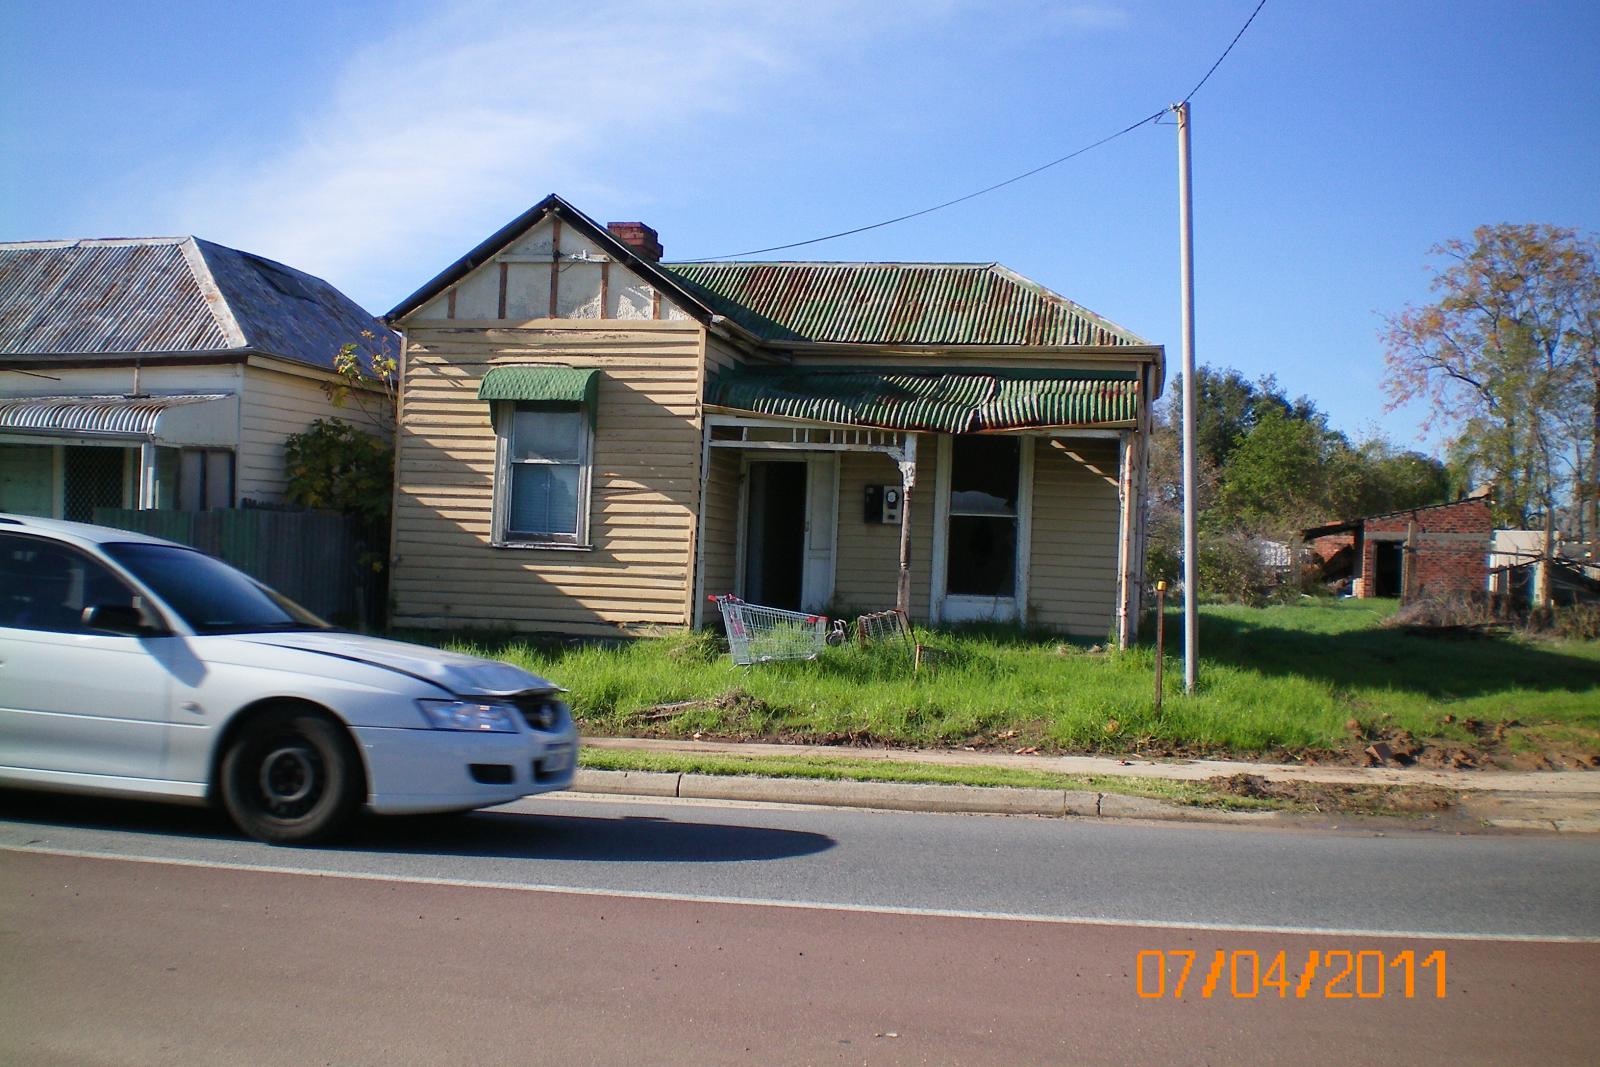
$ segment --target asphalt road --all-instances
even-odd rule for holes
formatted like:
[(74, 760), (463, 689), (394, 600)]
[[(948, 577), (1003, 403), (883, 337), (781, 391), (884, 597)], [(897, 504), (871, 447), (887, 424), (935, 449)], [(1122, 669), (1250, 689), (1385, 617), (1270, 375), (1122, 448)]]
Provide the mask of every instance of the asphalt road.
[[(0, 1061), (38, 1063), (429, 1063), (470, 1061), (612, 1063), (1137, 1063), (1150, 1062), (1595, 1063), (1600, 979), (1600, 843), (1581, 838), (1263, 831), (1212, 827), (547, 798), (469, 817), (371, 822), (340, 847), (286, 851), (243, 841), (204, 811), (0, 793)], [(1197, 954), (1181, 998), (1175, 991), (1188, 951)]]

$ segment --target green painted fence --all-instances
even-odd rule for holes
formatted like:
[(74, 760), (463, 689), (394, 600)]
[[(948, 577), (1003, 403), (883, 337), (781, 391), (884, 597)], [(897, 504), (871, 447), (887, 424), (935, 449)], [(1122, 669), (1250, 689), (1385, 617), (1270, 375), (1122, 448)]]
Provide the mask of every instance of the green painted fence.
[(197, 512), (95, 508), (93, 522), (186, 544), (221, 559), (292, 599), (320, 617), (346, 626), (373, 625), (380, 623), (384, 574), (362, 567), (363, 549), (352, 519), (333, 512), (256, 509), (221, 509)]

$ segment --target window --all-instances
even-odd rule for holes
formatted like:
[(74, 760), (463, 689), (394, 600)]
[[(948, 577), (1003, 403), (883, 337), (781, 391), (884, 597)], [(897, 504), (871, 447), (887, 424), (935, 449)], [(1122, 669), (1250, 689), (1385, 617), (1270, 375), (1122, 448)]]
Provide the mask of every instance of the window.
[(183, 449), (178, 455), (177, 508), (184, 511), (201, 511), (217, 508), (231, 508), (233, 504), (234, 465), (232, 452), (224, 450)]
[(134, 606), (134, 593), (107, 568), (72, 548), (28, 537), (0, 534), (0, 626), (24, 629), (70, 633), (88, 632), (82, 620), (86, 608), (104, 605)]
[(1019, 442), (1016, 438), (957, 436), (952, 443), (946, 585), (948, 594), (989, 597), (1015, 596), (1020, 462)]
[(518, 401), (499, 404), (497, 427), (499, 463), (496, 482), (496, 543), (503, 545), (588, 547), (588, 513), (592, 433), (585, 405), (559, 401)]

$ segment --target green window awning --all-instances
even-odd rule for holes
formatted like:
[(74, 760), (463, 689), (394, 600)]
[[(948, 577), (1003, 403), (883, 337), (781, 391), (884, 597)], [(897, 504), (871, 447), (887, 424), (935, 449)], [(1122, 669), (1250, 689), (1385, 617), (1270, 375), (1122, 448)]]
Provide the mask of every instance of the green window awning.
[(597, 395), (599, 370), (552, 366), (520, 365), (495, 367), (488, 371), (479, 384), (478, 399), (485, 401), (520, 401), (583, 404), (593, 411)]
[(741, 369), (722, 373), (708, 388), (707, 404), (737, 411), (820, 422), (895, 430), (964, 433), (1050, 427), (1131, 427), (1138, 417), (1139, 383), (1134, 371), (1056, 372), (907, 372), (896, 370), (785, 368), (781, 369)]

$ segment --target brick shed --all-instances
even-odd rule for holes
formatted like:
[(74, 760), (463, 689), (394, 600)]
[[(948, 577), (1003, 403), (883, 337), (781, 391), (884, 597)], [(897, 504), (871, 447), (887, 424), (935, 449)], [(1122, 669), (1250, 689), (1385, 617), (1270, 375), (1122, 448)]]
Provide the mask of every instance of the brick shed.
[(1493, 523), (1486, 494), (1448, 503), (1369, 516), (1306, 530), (1302, 535), (1313, 553), (1326, 561), (1339, 559), (1338, 549), (1347, 549), (1353, 595), (1360, 597), (1409, 597), (1478, 592), (1486, 588), (1488, 571), (1487, 558), (1493, 535)]

